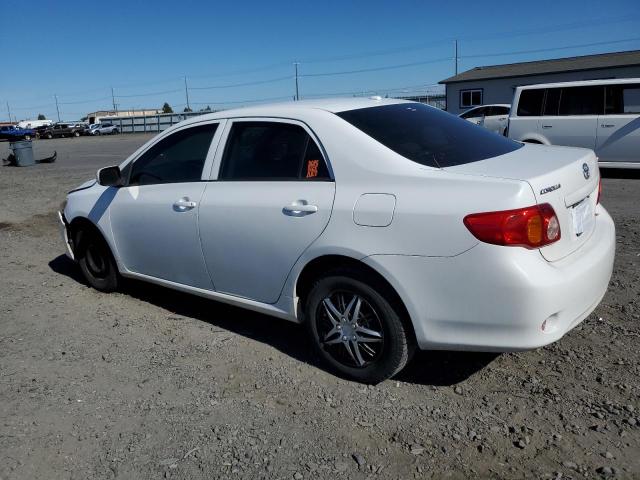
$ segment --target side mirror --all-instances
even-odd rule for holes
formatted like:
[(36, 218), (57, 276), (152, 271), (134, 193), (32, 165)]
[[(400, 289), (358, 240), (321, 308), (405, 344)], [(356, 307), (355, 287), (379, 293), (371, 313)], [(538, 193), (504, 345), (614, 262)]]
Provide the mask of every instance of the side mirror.
[(97, 175), (97, 180), (100, 185), (105, 186), (120, 187), (124, 184), (121, 171), (118, 166), (109, 166), (98, 170)]

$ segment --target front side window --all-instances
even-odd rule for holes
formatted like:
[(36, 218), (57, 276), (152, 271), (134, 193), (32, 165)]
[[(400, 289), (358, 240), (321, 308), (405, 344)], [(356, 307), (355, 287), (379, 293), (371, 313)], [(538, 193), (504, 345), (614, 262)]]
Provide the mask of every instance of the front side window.
[(495, 116), (500, 116), (509, 115), (510, 109), (509, 107), (499, 106), (492, 106), (491, 109), (490, 115)]
[(520, 116), (539, 116), (542, 111), (542, 106), (545, 92), (544, 89), (527, 89), (521, 91), (518, 104), (517, 115)]
[(482, 105), (483, 101), (483, 93), (482, 89), (475, 89), (471, 90), (460, 90), (460, 108), (468, 108), (480, 105)]
[(523, 145), (501, 136), (441, 110), (418, 103), (402, 103), (340, 112), (337, 115), (377, 141), (402, 156), (420, 164), (432, 167), (442, 168), (470, 163), (505, 154), (521, 148)]
[(551, 88), (546, 90), (546, 96), (543, 115), (548, 116), (557, 116), (559, 113), (559, 107), (562, 90), (561, 88)]
[(562, 89), (559, 107), (559, 115), (598, 115), (603, 113), (604, 105), (604, 88), (601, 86), (585, 86), (581, 87), (567, 87)]
[(235, 122), (232, 126), (223, 157), (219, 180), (329, 180), (329, 173), (324, 159), (317, 144), (302, 126), (279, 122)]
[(200, 181), (204, 165), (210, 145), (218, 124), (210, 124), (183, 129), (170, 135), (154, 145), (134, 162), (130, 173), (129, 185), (143, 185), (190, 182)]

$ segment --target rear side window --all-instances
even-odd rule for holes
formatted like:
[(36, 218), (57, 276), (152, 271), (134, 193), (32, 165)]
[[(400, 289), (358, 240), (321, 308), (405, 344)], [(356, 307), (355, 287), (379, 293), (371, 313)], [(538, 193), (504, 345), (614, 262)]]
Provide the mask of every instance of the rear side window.
[(640, 84), (624, 84), (620, 85), (610, 85), (605, 87), (605, 101), (606, 99), (605, 110), (605, 114), (633, 114), (640, 113)]
[(570, 87), (562, 88), (562, 92), (560, 100), (559, 111), (559, 115), (598, 115), (603, 113), (604, 107), (604, 86), (584, 86), (582, 87)]
[(317, 144), (301, 126), (278, 122), (235, 122), (232, 126), (223, 157), (221, 171), (219, 176), (220, 180), (329, 180), (329, 174), (325, 161)]
[(484, 129), (458, 117), (420, 103), (403, 103), (338, 112), (337, 115), (393, 151), (417, 163), (431, 167), (442, 168), (469, 163), (508, 153), (521, 148), (522, 144), (513, 141)]
[(520, 95), (517, 113), (518, 116), (539, 116), (542, 111), (542, 106), (545, 92), (544, 89), (525, 89), (527, 90), (522, 90)]
[(217, 128), (217, 124), (199, 126), (183, 129), (168, 136), (153, 146), (133, 163), (130, 176), (129, 185), (142, 185), (189, 182), (200, 181), (207, 154), (214, 134)]

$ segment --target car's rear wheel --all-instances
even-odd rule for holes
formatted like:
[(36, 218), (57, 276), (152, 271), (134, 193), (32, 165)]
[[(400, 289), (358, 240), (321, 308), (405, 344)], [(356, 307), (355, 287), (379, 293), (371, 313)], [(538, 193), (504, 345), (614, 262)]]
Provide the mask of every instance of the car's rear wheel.
[(315, 348), (324, 361), (333, 369), (341, 374), (364, 383), (377, 383), (393, 376), (407, 364), (413, 351), (413, 338), (401, 318), (401, 314), (382, 285), (370, 284), (356, 271), (340, 271), (318, 280), (312, 287), (305, 305), (305, 321)]
[(53, 137), (54, 136), (50, 133), (47, 133), (46, 136), (47, 139), (52, 139)]
[(77, 131), (75, 131), (73, 135), (76, 137), (79, 137), (80, 135), (81, 134)]
[(119, 133), (118, 129), (114, 129), (112, 132), (113, 134), (117, 134)]
[(75, 234), (74, 247), (74, 253), (78, 261), (81, 270), (88, 283), (95, 289), (105, 292), (111, 292), (117, 289), (119, 281), (119, 276), (115, 260), (108, 245), (101, 234), (89, 228), (82, 228)]
[(25, 135), (24, 138), (24, 140), (29, 141), (27, 140), (31, 140), (31, 136), (29, 135)]

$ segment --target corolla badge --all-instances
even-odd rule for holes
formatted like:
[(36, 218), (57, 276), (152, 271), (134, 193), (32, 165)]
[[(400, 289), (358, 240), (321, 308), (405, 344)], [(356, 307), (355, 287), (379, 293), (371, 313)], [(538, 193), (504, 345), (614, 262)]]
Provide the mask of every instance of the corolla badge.
[(590, 171), (589, 167), (587, 163), (583, 163), (582, 167), (583, 173), (585, 179), (589, 179), (590, 177)]

